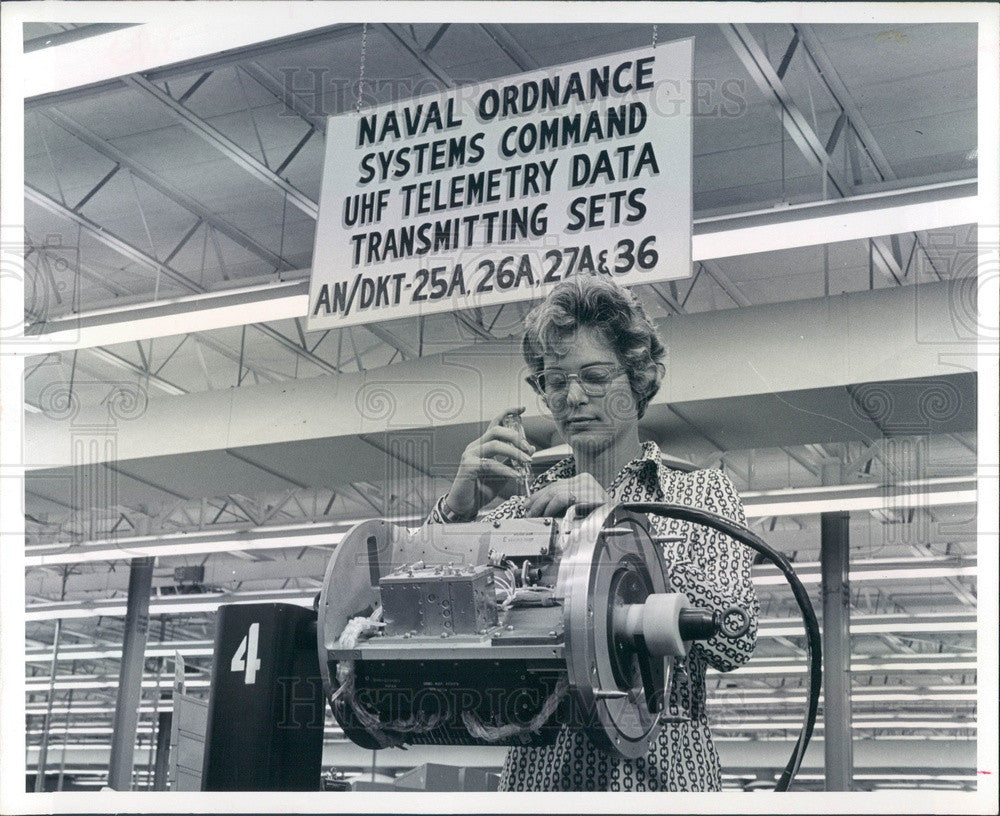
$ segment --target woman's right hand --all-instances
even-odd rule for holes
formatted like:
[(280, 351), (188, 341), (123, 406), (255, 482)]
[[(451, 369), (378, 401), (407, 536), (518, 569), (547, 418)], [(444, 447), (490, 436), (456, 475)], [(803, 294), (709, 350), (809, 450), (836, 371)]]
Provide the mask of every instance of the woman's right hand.
[(516, 493), (523, 482), (517, 471), (507, 463), (511, 460), (528, 464), (535, 449), (518, 430), (502, 426), (502, 420), (509, 414), (523, 414), (525, 407), (508, 409), (497, 415), (481, 436), (469, 444), (464, 451), (454, 480), (446, 498), (447, 506), (460, 517), (473, 518), (481, 508), (498, 496), (506, 498)]

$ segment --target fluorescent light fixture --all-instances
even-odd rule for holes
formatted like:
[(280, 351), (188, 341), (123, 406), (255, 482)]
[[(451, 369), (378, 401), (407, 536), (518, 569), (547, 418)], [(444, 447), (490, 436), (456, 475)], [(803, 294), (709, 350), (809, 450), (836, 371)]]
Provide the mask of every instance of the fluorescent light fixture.
[(125, 539), (109, 542), (101, 542), (95, 546), (74, 544), (63, 542), (26, 548), (25, 567), (104, 561), (119, 561), (146, 556), (162, 557), (239, 551), (274, 550), (315, 546), (331, 546), (340, 542), (345, 534), (344, 526), (337, 524), (338, 530), (317, 530), (314, 535), (282, 536), (280, 532), (273, 533), (267, 528), (251, 531), (229, 530), (207, 533), (202, 532), (154, 537), (146, 537), (140, 541), (135, 539)]
[[(108, 752), (110, 747), (109, 743), (72, 743), (50, 742), (48, 746), (49, 751), (62, 749), (64, 747), (70, 750), (79, 751), (96, 751)], [(137, 755), (142, 754), (144, 755), (149, 753), (149, 747), (145, 745), (141, 746), (137, 745), (135, 749)], [(29, 754), (36, 754), (40, 751), (38, 746), (29, 746), (27, 750)], [(37, 761), (37, 755), (34, 759)]]
[[(977, 222), (975, 181), (958, 181), (897, 191), (884, 192), (726, 216), (695, 219), (692, 240), (692, 261), (747, 255), (748, 246), (756, 253), (973, 223)], [(307, 316), (308, 308), (308, 279), (177, 298), (170, 301), (108, 309), (55, 321), (42, 333), (24, 338), (24, 353), (32, 355), (177, 335), (182, 324), (184, 332), (196, 332)], [(18, 352), (17, 339), (6, 343)], [(308, 269), (291, 274), (308, 276)]]
[(749, 214), (741, 213), (742, 219), (726, 216), (696, 220), (692, 244), (692, 261), (747, 255), (748, 246), (756, 253), (904, 233), (977, 222), (979, 215), (975, 182), (959, 181), (911, 188), (903, 191), (881, 192), (841, 199), (831, 202), (801, 204)]
[[(118, 678), (82, 678), (72, 679), (69, 676), (57, 679), (53, 685), (47, 680), (34, 681), (34, 677), (25, 681), (25, 690), (27, 694), (40, 694), (47, 693), (51, 687), (56, 691), (69, 690), (109, 690), (118, 688)], [(173, 687), (173, 678), (165, 676), (159, 680), (153, 679), (144, 679), (141, 684), (143, 689), (155, 689), (168, 690)], [(211, 682), (207, 679), (193, 679), (187, 678), (185, 682), (185, 688), (208, 688)]]
[[(977, 566), (939, 567), (902, 567), (894, 569), (871, 569), (861, 568), (851, 569), (849, 575), (851, 581), (876, 581), (922, 579), (930, 579), (963, 576), (978, 576)], [(753, 577), (754, 583), (759, 586), (772, 585), (783, 585), (787, 583), (783, 575), (766, 575)], [(807, 584), (821, 583), (821, 575), (817, 572), (796, 572), (797, 576), (802, 583)]]
[(891, 496), (875, 494), (869, 496), (839, 497), (826, 500), (820, 499), (791, 502), (763, 503), (744, 503), (747, 518), (756, 518), (772, 516), (809, 515), (838, 511), (897, 510), (905, 510), (938, 506), (975, 504), (977, 500), (977, 490), (973, 487), (966, 490), (923, 492), (916, 490)]
[[(149, 615), (177, 615), (215, 612), (220, 605), (262, 603), (273, 601), (311, 608), (316, 592), (304, 592), (300, 590), (275, 590), (251, 594), (207, 594), (150, 599)], [(77, 619), (93, 617), (125, 617), (127, 603), (124, 599), (89, 603), (59, 602), (32, 605), (26, 608), (25, 621), (51, 620), (56, 618), (67, 619)]]
[[(940, 720), (864, 720), (854, 719), (851, 725), (854, 730), (896, 730), (977, 729), (977, 724), (973, 722)], [(711, 722), (712, 731), (741, 731), (796, 730), (802, 727), (801, 719), (778, 720), (774, 719), (738, 722)], [(819, 733), (825, 729), (823, 723), (818, 720), (815, 727)]]
[[(951, 623), (937, 622), (859, 623), (850, 622), (850, 635), (856, 635), (867, 634), (872, 635), (918, 633), (947, 633), (975, 632), (977, 628), (976, 620)], [(759, 631), (759, 637), (780, 637), (801, 636), (805, 633), (802, 624), (785, 626), (762, 626)]]
[(976, 782), (976, 775), (972, 773), (966, 775), (913, 773), (902, 770), (889, 774), (865, 773), (853, 773), (854, 780), (885, 780), (889, 781), (910, 780), (945, 781), (964, 782)]
[[(64, 734), (81, 735), (91, 735), (96, 736), (113, 734), (114, 730), (112, 726), (95, 726), (81, 726), (59, 727), (53, 730), (60, 735)], [(137, 725), (135, 733), (140, 734), (149, 734), (155, 731), (151, 724), (146, 723)], [(40, 730), (31, 729), (25, 732), (28, 737), (36, 736), (42, 736), (44, 732)]]
[[(955, 693), (947, 695), (925, 696), (917, 692), (880, 695), (851, 694), (852, 703), (863, 703), (870, 702), (879, 704), (900, 703), (924, 703), (940, 701), (955, 701), (976, 702), (977, 696), (974, 689), (964, 694)], [(715, 698), (710, 691), (708, 702), (710, 708), (726, 709), (735, 705), (760, 705), (764, 706), (801, 705), (806, 699), (805, 693), (792, 697), (752, 696), (734, 695), (730, 698)]]
[[(144, 654), (144, 658), (157, 657), (173, 657), (176, 652), (186, 657), (196, 657), (213, 656), (213, 641), (194, 641), (159, 644), (148, 644)], [(72, 647), (64, 647), (59, 650), (58, 656), (60, 660), (120, 659), (122, 654), (121, 647), (111, 647), (84, 649)], [(51, 662), (53, 655), (51, 648), (43, 651), (35, 650), (26, 653), (24, 662)]]
[[(929, 673), (950, 672), (966, 672), (977, 671), (977, 662), (975, 656), (960, 660), (928, 660), (919, 662), (898, 660), (870, 661), (862, 659), (852, 660), (852, 672), (925, 672)], [(788, 662), (786, 657), (782, 663), (767, 663), (767, 658), (759, 658), (739, 668), (740, 677), (759, 676), (781, 676), (806, 674), (807, 668), (804, 662)], [(715, 669), (709, 668), (709, 677), (714, 673)]]
[[(263, 30), (256, 15), (237, 15), (210, 4), (196, 8), (179, 7), (167, 15), (144, 20), (142, 24), (108, 32), (79, 41), (64, 43), (56, 48), (41, 49), (23, 54), (24, 99), (69, 90), (114, 79), (126, 74), (149, 71), (164, 66), (212, 56), (227, 51), (248, 48), (267, 40), (291, 37), (343, 22), (343, 11), (323, 4), (314, 8), (310, 3), (296, 10), (294, 14), (279, 15)], [(110, 4), (100, 15), (105, 22), (136, 23), (136, 10), (126, 7), (119, 9)]]
[[(54, 717), (75, 716), (92, 716), (96, 715), (111, 716), (115, 710), (114, 706), (98, 706), (82, 704), (74, 706), (52, 706), (51, 713)], [(140, 706), (137, 711), (141, 714), (155, 714), (167, 712), (172, 712), (173, 708), (172, 700), (161, 700), (158, 707), (147, 705)], [(25, 706), (25, 714), (32, 716), (44, 716), (49, 710), (46, 703)]]

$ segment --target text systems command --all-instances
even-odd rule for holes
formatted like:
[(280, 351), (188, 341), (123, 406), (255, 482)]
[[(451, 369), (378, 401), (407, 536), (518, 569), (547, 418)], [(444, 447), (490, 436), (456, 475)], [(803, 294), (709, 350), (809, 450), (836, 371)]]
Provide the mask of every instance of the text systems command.
[[(598, 105), (596, 109), (525, 119), (524, 114), (537, 114), (654, 88), (652, 73), (653, 56), (485, 90), (475, 101), (475, 119), (483, 126), (501, 124), (490, 142), (485, 131), (434, 137), (464, 126), (455, 97), (357, 117), (356, 148), (364, 151), (357, 165), (356, 186), (393, 185), (350, 194), (343, 200), (342, 223), (349, 232), (349, 257), (355, 273), (319, 287), (311, 314), (347, 316), (358, 311), (481, 293), (536, 289), (577, 273), (622, 275), (655, 268), (658, 258), (655, 235), (614, 240), (610, 245), (575, 241), (568, 247), (559, 238), (619, 225), (638, 225), (647, 214), (646, 183), (661, 172), (653, 142), (642, 140), (650, 116), (645, 101)], [(558, 178), (571, 193), (563, 212), (551, 214), (546, 197), (558, 191)], [(378, 271), (380, 263), (416, 259), (410, 271)], [(389, 227), (381, 222), (392, 201), (403, 219)], [(499, 246), (522, 241), (521, 248), (498, 252)], [(456, 169), (461, 171), (431, 179), (426, 176)], [(519, 117), (519, 122), (502, 126), (507, 117)], [(590, 146), (588, 151), (572, 152), (576, 146)]]

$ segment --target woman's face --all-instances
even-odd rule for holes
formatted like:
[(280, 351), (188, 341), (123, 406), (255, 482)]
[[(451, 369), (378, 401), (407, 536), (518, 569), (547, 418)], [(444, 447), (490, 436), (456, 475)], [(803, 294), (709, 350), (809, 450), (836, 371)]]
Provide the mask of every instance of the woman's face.
[[(570, 379), (567, 391), (557, 399), (547, 396), (547, 401), (561, 436), (574, 450), (587, 451), (591, 456), (633, 437), (638, 424), (637, 406), (627, 376), (623, 371), (615, 376), (604, 395), (594, 396), (586, 394), (577, 378)], [(595, 364), (604, 364), (617, 367), (621, 364), (614, 350), (608, 346), (598, 331), (582, 326), (560, 344), (563, 354), (547, 354), (544, 358), (544, 369), (560, 369), (568, 375), (578, 375), (583, 367)]]

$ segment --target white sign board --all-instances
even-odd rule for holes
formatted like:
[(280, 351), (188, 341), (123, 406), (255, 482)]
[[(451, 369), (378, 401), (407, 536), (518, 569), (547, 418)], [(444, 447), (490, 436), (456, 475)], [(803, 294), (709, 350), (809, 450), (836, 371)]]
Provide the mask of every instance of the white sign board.
[(330, 118), (309, 296), (309, 329), (326, 329), (541, 297), (558, 282), (573, 274), (609, 274), (625, 286), (688, 277), (691, 263), (692, 136), (691, 97), (693, 41), (689, 39), (545, 69)]

